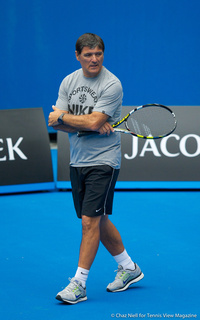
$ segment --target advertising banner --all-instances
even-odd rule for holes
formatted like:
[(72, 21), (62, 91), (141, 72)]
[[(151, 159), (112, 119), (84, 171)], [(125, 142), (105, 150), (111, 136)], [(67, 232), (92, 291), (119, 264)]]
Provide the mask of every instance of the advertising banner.
[[(200, 106), (177, 106), (171, 108), (176, 115), (177, 121), (177, 129), (170, 135), (162, 139), (154, 140), (139, 139), (133, 136), (125, 134), (121, 134), (122, 148), (122, 161), (120, 173), (118, 180), (117, 187), (122, 188), (171, 188), (200, 188)], [(69, 171), (68, 167), (69, 159), (69, 144), (67, 134), (60, 132), (58, 136), (58, 184), (65, 181), (69, 181)], [(122, 107), (122, 116), (124, 116), (134, 107)]]
[(53, 174), (49, 140), (47, 129), (42, 108), (24, 109), (1, 110), (0, 113), (0, 193), (52, 189), (55, 187), (53, 178)]

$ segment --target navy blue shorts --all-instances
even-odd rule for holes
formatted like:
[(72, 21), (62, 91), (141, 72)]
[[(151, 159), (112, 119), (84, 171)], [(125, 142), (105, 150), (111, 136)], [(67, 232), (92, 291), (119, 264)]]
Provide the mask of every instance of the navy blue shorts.
[(80, 218), (84, 215), (92, 217), (107, 214), (111, 215), (112, 211), (115, 185), (119, 174), (119, 169), (114, 169), (107, 165), (99, 165), (101, 166), (79, 167), (70, 167), (70, 176), (72, 187), (72, 192), (74, 203), (75, 208), (78, 218)]

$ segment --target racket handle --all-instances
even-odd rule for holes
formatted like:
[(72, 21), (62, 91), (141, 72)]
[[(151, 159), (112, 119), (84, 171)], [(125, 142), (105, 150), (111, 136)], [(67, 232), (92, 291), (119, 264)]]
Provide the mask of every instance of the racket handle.
[(85, 136), (92, 135), (96, 134), (94, 135), (100, 134), (98, 132), (94, 131), (79, 131), (78, 133), (77, 131), (77, 136), (80, 137)]

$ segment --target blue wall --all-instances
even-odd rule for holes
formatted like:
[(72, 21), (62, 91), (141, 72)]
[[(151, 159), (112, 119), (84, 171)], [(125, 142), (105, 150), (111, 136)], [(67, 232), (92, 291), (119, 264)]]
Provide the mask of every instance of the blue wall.
[(58, 89), (61, 81), (66, 75), (80, 67), (74, 56), (75, 44), (78, 37), (85, 32), (91, 32), (99, 34), (104, 40), (106, 47), (104, 65), (119, 77), (124, 87), (124, 105), (137, 105), (152, 102), (157, 102), (168, 105), (200, 105), (200, 0), (102, 0), (97, 2), (89, 0), (85, 1), (51, 0), (7, 0), (1, 2), (0, 11), (0, 109), (42, 107), (47, 118), (52, 104), (56, 102)]

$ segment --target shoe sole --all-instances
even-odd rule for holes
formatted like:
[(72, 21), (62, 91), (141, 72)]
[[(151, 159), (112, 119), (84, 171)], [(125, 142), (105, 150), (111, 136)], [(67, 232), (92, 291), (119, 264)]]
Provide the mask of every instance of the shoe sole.
[(87, 296), (84, 297), (76, 300), (75, 301), (64, 299), (59, 295), (57, 295), (56, 298), (58, 300), (68, 304), (75, 304), (79, 302), (86, 301), (87, 300)]
[(109, 290), (111, 289), (107, 288), (108, 293), (109, 292), (118, 292), (125, 291), (130, 285), (139, 281), (143, 279), (144, 278), (144, 274), (142, 272), (140, 275), (129, 282), (122, 288), (117, 289), (113, 290)]

